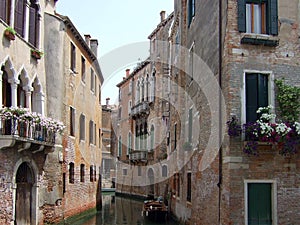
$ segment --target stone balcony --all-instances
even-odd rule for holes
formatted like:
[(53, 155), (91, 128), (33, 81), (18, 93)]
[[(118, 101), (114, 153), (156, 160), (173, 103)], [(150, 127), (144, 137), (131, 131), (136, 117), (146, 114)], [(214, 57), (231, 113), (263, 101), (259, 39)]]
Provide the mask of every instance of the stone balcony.
[(141, 116), (149, 115), (150, 111), (150, 109), (149, 102), (145, 101), (143, 101), (139, 103), (132, 107), (129, 115), (134, 119), (138, 117), (143, 117)]
[(55, 140), (55, 132), (46, 129), (42, 127), (38, 124), (34, 124), (27, 122), (22, 122), (18, 120), (12, 119), (0, 120), (0, 149), (16, 148), (20, 152), (25, 150), (29, 150), (34, 153), (45, 150), (46, 153), (52, 152), (54, 150)]
[(144, 162), (148, 160), (148, 152), (146, 151), (135, 151), (129, 154), (129, 159), (134, 162), (138, 162), (139, 161)]

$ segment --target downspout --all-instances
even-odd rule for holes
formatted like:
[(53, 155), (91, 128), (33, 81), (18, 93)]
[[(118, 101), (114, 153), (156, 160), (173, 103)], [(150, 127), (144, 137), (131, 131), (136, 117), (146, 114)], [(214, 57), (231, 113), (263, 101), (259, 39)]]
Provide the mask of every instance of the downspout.
[(219, 180), (218, 185), (219, 189), (218, 210), (218, 221), (220, 225), (221, 223), (221, 208), (222, 182), (222, 175), (223, 177), (222, 170), (222, 160), (223, 162), (222, 153), (222, 122), (223, 124), (222, 117), (222, 97), (222, 52), (222, 2), (224, 0), (219, 0), (219, 49), (219, 78), (218, 76), (219, 82), (219, 146), (220, 144), (219, 153)]

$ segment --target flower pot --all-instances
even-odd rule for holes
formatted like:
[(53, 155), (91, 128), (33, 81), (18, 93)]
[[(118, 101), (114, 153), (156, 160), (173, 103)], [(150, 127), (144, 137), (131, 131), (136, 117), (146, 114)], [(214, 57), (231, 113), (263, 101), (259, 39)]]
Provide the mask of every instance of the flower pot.
[(15, 34), (14, 34), (8, 30), (5, 30), (4, 35), (8, 40), (15, 40)]

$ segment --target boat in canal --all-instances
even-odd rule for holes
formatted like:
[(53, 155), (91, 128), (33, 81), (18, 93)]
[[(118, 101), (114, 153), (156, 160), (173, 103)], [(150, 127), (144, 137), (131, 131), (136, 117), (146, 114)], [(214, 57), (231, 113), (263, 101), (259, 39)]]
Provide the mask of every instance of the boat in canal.
[(167, 217), (168, 211), (168, 206), (166, 206), (162, 197), (159, 197), (155, 200), (148, 200), (144, 201), (142, 213), (143, 216), (153, 221), (158, 222), (165, 221)]

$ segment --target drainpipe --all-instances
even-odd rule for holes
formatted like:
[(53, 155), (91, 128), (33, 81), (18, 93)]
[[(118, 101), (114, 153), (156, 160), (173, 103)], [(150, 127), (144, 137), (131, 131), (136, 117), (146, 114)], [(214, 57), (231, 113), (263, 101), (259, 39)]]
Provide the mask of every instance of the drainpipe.
[(222, 107), (222, 97), (221, 99), (222, 93), (222, 45), (222, 1), (224, 0), (219, 0), (219, 78), (219, 127), (219, 142), (220, 146), (219, 153), (219, 180), (218, 185), (219, 189), (218, 216), (218, 221), (220, 225), (221, 223), (221, 208), (222, 182), (222, 175), (223, 177), (222, 170), (222, 152), (222, 132), (222, 122), (223, 124), (222, 118), (222, 114), (223, 112), (221, 111)]

